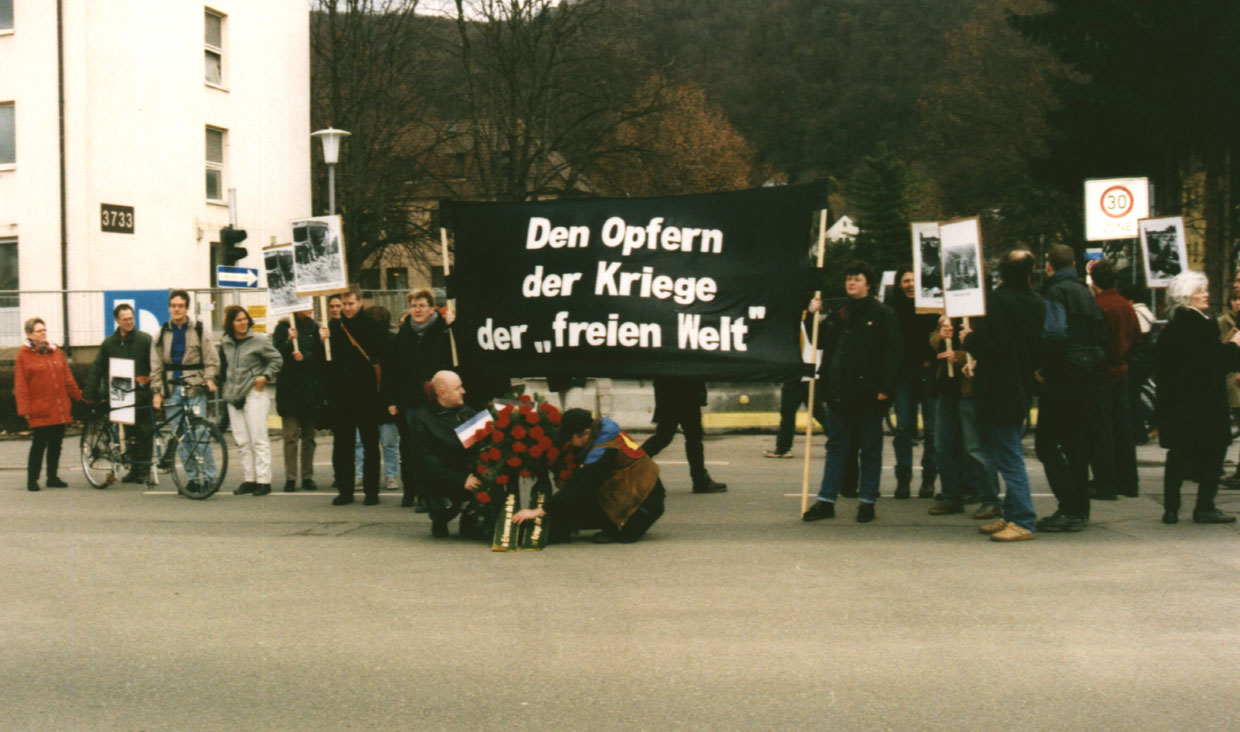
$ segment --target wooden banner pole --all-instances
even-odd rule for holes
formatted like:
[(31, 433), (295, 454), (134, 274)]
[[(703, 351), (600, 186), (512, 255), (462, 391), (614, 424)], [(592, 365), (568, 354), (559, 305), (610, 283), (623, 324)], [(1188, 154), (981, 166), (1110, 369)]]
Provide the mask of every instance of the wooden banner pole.
[[(319, 312), (320, 322), (325, 328), (330, 326), (329, 315), (326, 303), (327, 298), (321, 297), (315, 297)], [(329, 337), (323, 341), (325, 356), (325, 361), (332, 362), (332, 354), (329, 334)]]
[[(803, 477), (801, 507), (801, 515), (808, 511), (809, 497), (810, 462), (812, 446), (812, 434), (814, 415), (815, 384), (817, 379), (818, 325), (821, 315), (821, 310), (812, 318), (811, 350), (814, 372), (808, 386), (805, 452), (803, 463)], [(817, 257), (817, 266), (820, 271), (824, 265), (826, 230), (828, 212), (825, 207), (820, 213), (820, 221)], [(814, 299), (821, 299), (822, 290), (815, 290)]]
[[(450, 272), (449, 253), (448, 234), (446, 228), (440, 227), (442, 254), (442, 264), (445, 277), (445, 285)], [(450, 344), (453, 366), (454, 368), (459, 366), (458, 354), (452, 329), (449, 329)], [(455, 298), (449, 298), (445, 301), (449, 309), (455, 312)]]

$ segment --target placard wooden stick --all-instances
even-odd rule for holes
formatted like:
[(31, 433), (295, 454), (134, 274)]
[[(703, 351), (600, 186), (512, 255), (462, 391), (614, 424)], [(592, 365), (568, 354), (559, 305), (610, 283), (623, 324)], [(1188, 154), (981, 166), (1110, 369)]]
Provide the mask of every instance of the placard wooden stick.
[[(815, 388), (817, 377), (817, 367), (808, 385), (806, 438), (805, 443), (805, 453), (803, 463), (803, 478), (801, 508), (802, 515), (808, 510), (808, 496), (810, 473), (810, 455), (812, 448), (812, 432), (814, 416), (814, 408)], [(825, 253), (826, 225), (828, 212), (825, 207), (820, 213), (820, 221), (817, 258), (817, 265), (820, 271), (823, 266)], [(821, 316), (821, 311), (814, 314), (811, 338), (811, 349), (816, 365), (818, 348), (818, 323)], [(821, 301), (822, 291), (816, 289), (814, 298)]]

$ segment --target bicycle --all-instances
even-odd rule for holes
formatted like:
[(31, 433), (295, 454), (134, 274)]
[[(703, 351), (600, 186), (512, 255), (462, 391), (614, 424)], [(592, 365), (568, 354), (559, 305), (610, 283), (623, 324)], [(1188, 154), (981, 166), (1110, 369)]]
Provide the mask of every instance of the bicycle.
[[(164, 409), (164, 419), (160, 420), (151, 404), (133, 406), (136, 416), (145, 413), (151, 421), (154, 455), (149, 461), (131, 458), (127, 439), (122, 441), (120, 425), (110, 420), (110, 412), (127, 407), (111, 407), (105, 403), (95, 408), (85, 420), (80, 440), (80, 451), (83, 470), (88, 482), (96, 489), (104, 489), (116, 481), (117, 473), (124, 469), (147, 467), (147, 485), (159, 486), (159, 474), (170, 473), (179, 493), (191, 499), (204, 500), (217, 492), (227, 473), (228, 451), (224, 436), (217, 426), (203, 416), (195, 414), (184, 405), (171, 405)], [(140, 385), (135, 388), (117, 390), (123, 392), (131, 392), (145, 388)], [(184, 381), (179, 379), (169, 383), (184, 385)]]

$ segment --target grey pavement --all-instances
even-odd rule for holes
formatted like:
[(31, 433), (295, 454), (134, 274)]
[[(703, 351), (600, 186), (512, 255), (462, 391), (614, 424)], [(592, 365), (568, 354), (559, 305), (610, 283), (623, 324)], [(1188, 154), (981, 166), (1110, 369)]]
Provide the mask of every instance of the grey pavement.
[[(730, 435), (707, 440), (711, 474), (731, 485), (728, 494), (691, 495), (679, 437), (660, 458), (669, 494), (667, 513), (642, 543), (600, 547), (581, 541), (535, 553), (501, 554), (459, 539), (432, 541), (426, 517), (398, 507), (397, 493), (385, 492), (381, 506), (330, 507), (331, 491), (252, 498), (222, 494), (202, 503), (125, 485), (94, 491), (72, 470), (77, 438), (68, 438), (63, 463), (71, 488), (28, 493), (19, 470), (0, 470), (0, 730), (981, 730), (1234, 730), (1240, 717), (1240, 538), (1235, 526), (1162, 525), (1157, 497), (1161, 468), (1142, 466), (1142, 498), (1095, 504), (1089, 530), (1005, 546), (988, 541), (962, 516), (930, 517), (927, 500), (881, 500), (875, 524), (853, 522), (854, 501), (842, 500), (839, 519), (809, 524), (799, 521), (801, 461), (762, 459), (770, 435)], [(1053, 509), (1039, 465), (1029, 460), (1039, 513)], [(26, 443), (0, 443), (0, 467), (22, 465)], [(1223, 492), (1223, 509), (1240, 511), (1240, 494)], [(814, 485), (822, 472), (819, 447), (810, 468)], [(887, 470), (882, 491), (889, 497), (895, 481)]]

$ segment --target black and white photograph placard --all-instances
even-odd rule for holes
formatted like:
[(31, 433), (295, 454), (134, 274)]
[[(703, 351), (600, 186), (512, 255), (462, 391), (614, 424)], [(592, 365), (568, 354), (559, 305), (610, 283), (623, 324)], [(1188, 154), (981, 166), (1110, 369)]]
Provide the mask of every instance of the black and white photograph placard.
[(313, 308), (313, 300), (308, 297), (298, 297), (296, 292), (295, 271), (295, 253), (292, 243), (286, 243), (263, 249), (263, 255), (268, 297), (268, 315), (274, 317)]
[(675, 376), (690, 378), (771, 381), (800, 375), (802, 358), (797, 323), (811, 291), (805, 252), (827, 194), (822, 184), (674, 197), (551, 201), (520, 204), (441, 202), (441, 213), (455, 240), (455, 264), (450, 285), (457, 303), (457, 320), (453, 327), (463, 362), (472, 359), (489, 370), (513, 376), (565, 375), (628, 378)]
[(1171, 279), (1188, 269), (1188, 257), (1183, 218), (1179, 216), (1142, 219), (1138, 222), (1139, 232), (1145, 266), (1146, 283), (1149, 288), (1165, 288), (1169, 286)]
[(938, 222), (912, 222), (911, 227), (912, 241), (913, 271), (915, 278), (915, 308), (924, 311), (940, 311), (944, 308), (943, 293), (942, 261), (940, 251), (940, 235)]
[(323, 216), (298, 219), (291, 222), (293, 237), (295, 294), (299, 297), (333, 294), (347, 289), (348, 283), (342, 222), (340, 216)]
[(985, 299), (980, 228), (978, 218), (974, 217), (943, 223), (939, 226), (944, 292), (944, 303), (946, 315), (950, 317), (969, 317), (985, 315)]
[(114, 358), (109, 358), (109, 396), (110, 418), (112, 422), (129, 425), (135, 424), (136, 415), (135, 378), (135, 362), (129, 358)]

